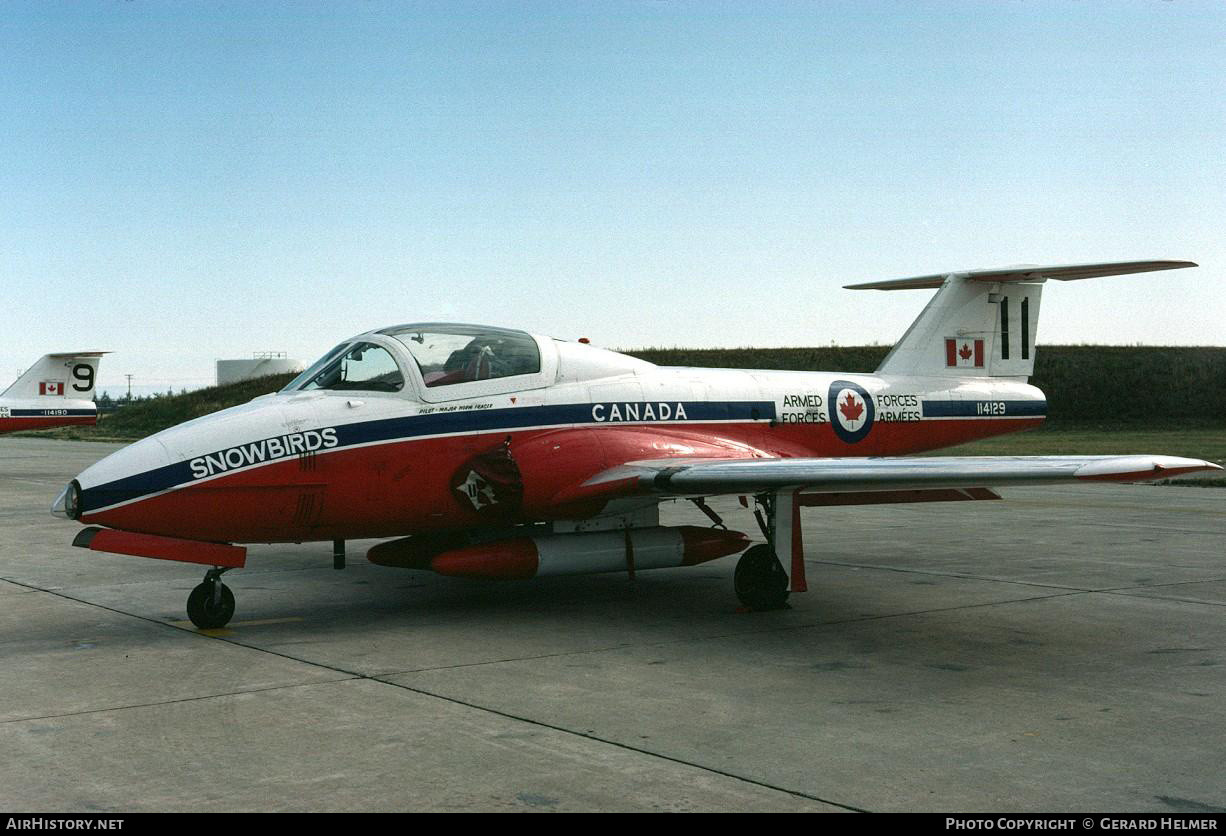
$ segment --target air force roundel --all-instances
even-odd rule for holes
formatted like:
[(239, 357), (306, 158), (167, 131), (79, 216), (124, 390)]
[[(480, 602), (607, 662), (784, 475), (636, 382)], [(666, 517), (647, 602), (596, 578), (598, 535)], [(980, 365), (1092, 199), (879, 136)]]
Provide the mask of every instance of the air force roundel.
[(843, 441), (850, 444), (858, 442), (867, 436), (873, 423), (875, 412), (875, 408), (871, 395), (861, 386), (853, 382), (842, 380), (836, 380), (829, 386), (828, 401), (831, 407), (831, 425), (836, 435)]

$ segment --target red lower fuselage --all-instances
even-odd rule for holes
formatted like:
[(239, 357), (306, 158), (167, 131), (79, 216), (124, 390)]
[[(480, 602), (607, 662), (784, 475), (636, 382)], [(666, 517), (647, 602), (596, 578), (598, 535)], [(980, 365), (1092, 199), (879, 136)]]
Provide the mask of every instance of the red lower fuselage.
[(0, 434), (22, 431), (38, 430), (70, 426), (92, 426), (96, 424), (96, 414), (92, 415), (69, 415), (65, 416), (49, 415), (20, 415), (5, 417), (0, 416)]
[[(599, 497), (585, 498), (580, 485), (596, 474), (630, 461), (671, 457), (825, 457), (901, 455), (936, 449), (1040, 425), (1044, 417), (983, 417), (878, 423), (864, 439), (850, 445), (837, 437), (830, 424), (789, 424), (765, 421), (679, 425), (675, 423), (522, 429), (424, 438), (314, 452), (218, 476), (82, 515), (81, 522), (188, 539), (235, 542), (291, 542), (400, 536), (423, 531), (509, 525), (533, 521), (589, 517), (601, 513), (607, 502)], [(522, 480), (522, 499), (510, 515), (496, 508), (478, 510), (459, 495), (456, 477), (475, 459), (507, 443)]]

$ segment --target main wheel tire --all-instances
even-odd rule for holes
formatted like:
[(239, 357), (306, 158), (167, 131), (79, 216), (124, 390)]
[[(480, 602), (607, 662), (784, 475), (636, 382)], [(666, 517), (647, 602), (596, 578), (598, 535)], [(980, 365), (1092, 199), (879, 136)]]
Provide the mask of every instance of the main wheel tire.
[(788, 595), (788, 578), (770, 545), (760, 544), (749, 548), (739, 559), (734, 574), (734, 586), (736, 594), (741, 603), (753, 611), (764, 611), (785, 608)]
[(214, 582), (220, 587), (220, 600), (215, 601), (213, 583), (204, 582), (195, 587), (190, 594), (187, 603), (187, 613), (193, 624), (200, 629), (215, 629), (225, 626), (232, 618), (235, 608), (235, 599), (231, 590), (219, 581)]

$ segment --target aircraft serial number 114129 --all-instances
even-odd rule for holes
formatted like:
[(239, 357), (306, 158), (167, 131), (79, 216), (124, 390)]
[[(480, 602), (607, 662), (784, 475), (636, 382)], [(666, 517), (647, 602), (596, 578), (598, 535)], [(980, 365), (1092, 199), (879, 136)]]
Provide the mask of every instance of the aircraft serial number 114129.
[[(88, 549), (205, 564), (211, 568), (187, 600), (189, 616), (199, 627), (219, 627), (232, 617), (235, 599), (220, 575), (246, 563), (245, 543), (333, 540), (335, 565), (343, 567), (345, 539), (393, 538), (368, 550), (371, 562), (467, 577), (494, 578), (641, 570), (695, 564), (743, 551), (733, 578), (739, 600), (752, 609), (774, 609), (806, 587), (798, 511), (801, 506), (996, 499), (995, 486), (1107, 480), (1141, 481), (1217, 467), (1205, 461), (1152, 455), (904, 458), (909, 454), (1036, 426), (1046, 417), (1045, 395), (1025, 381), (1032, 371), (1041, 291), (1047, 279), (1068, 280), (1194, 266), (1189, 262), (1154, 261), (958, 272), (851, 286), (871, 289), (940, 288), (875, 374), (665, 368), (598, 348), (497, 328), (444, 324), (407, 324), (362, 334), (340, 344), (276, 394), (168, 429), (113, 454), (82, 472), (58, 497), (52, 511), (87, 524), (73, 542)], [(747, 535), (726, 529), (703, 498), (726, 494), (752, 498), (766, 544), (751, 547)], [(659, 525), (658, 503), (678, 497), (693, 500), (714, 522), (712, 528)]]

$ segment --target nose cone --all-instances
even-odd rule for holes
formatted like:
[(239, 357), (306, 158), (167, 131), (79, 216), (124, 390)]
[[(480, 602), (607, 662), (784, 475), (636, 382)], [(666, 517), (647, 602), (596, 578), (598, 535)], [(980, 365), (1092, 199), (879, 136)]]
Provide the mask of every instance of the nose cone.
[(106, 523), (101, 515), (106, 509), (130, 502), (163, 489), (158, 486), (167, 480), (173, 467), (170, 454), (159, 438), (155, 436), (137, 442), (115, 452), (86, 469), (62, 491), (52, 508), (53, 513), (85, 521)]
[(74, 479), (61, 491), (54, 501), (51, 507), (51, 513), (56, 516), (69, 519), (77, 519), (79, 515), (80, 493), (80, 484)]
[[(219, 463), (219, 474), (238, 469), (249, 460), (237, 460), (247, 445), (284, 432), (285, 423), (279, 399), (269, 398), (234, 407), (180, 424), (120, 449), (83, 471), (61, 494), (52, 511), (88, 523), (144, 533), (212, 540), (224, 536), (214, 527), (201, 526), (200, 507), (189, 500), (170, 501), (185, 487), (193, 485), (203, 474), (199, 471), (202, 456)], [(237, 503), (241, 509), (259, 515), (260, 508)], [(228, 522), (228, 513), (214, 516), (212, 522)], [(216, 491), (216, 483), (210, 482), (210, 489)]]

